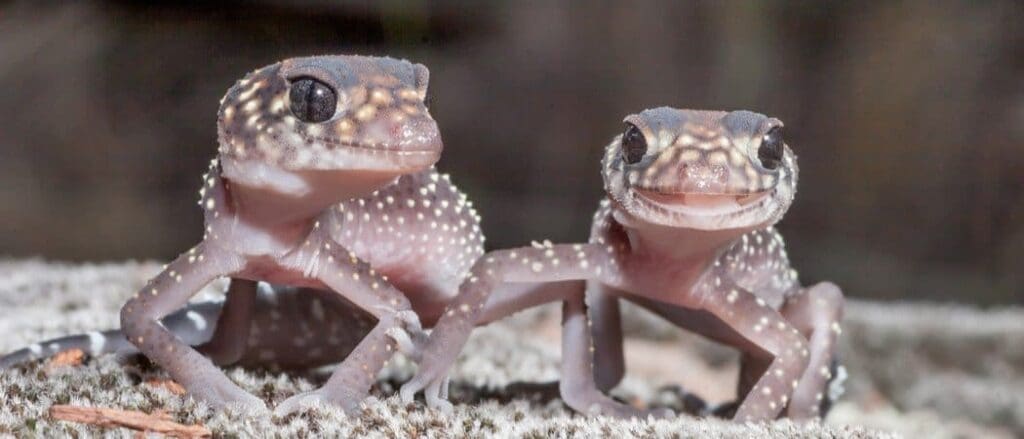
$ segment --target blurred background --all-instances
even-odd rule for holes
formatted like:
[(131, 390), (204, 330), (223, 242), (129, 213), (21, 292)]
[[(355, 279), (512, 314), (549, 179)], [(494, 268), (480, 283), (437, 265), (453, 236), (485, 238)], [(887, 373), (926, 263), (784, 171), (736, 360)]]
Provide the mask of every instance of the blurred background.
[(802, 170), (797, 201), (780, 225), (803, 281), (834, 280), (852, 297), (954, 301), (987, 305), (1024, 303), (1024, 30), (1024, 2), (910, 2), (583, 2), (267, 1), (246, 2), (17, 2), (0, 5), (0, 256), (80, 261), (172, 258), (201, 238), (201, 213), (195, 205), (200, 175), (216, 149), (215, 115), (222, 92), (244, 73), (286, 57), (330, 53), (391, 55), (427, 64), (431, 71), (432, 112), (443, 130), (446, 148), (439, 167), (469, 194), (482, 214), (489, 248), (525, 245), (532, 239), (584, 241), (602, 187), (597, 165), (606, 141), (620, 132), (624, 115), (660, 105), (710, 109), (750, 109), (783, 119)]

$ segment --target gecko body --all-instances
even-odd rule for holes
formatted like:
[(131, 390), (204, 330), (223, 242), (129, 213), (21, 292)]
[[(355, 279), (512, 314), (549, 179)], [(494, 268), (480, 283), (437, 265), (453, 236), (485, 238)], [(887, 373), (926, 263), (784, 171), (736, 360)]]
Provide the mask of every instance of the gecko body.
[[(472, 261), (483, 253), (478, 216), (468, 200), (451, 182), (449, 175), (430, 171), (403, 176), (369, 196), (338, 203), (327, 217), (332, 240), (368, 260), (373, 267), (409, 296), (413, 308), (428, 326), (435, 321), (467, 272)], [(222, 300), (193, 303), (166, 316), (161, 324), (189, 346), (209, 346), (212, 337), (219, 346), (200, 350), (209, 355), (215, 364), (276, 369), (309, 369), (342, 361), (375, 324), (376, 318), (326, 289), (286, 287), (233, 279), (227, 292), (229, 299), (251, 294), (251, 307), (240, 322), (226, 326), (221, 318), (226, 302)], [(110, 353), (124, 355), (140, 353), (120, 330), (106, 330), (43, 341), (0, 357), (0, 368), (6, 368), (71, 349), (79, 349), (93, 356)], [(435, 206), (440, 210), (424, 209), (423, 205)]]
[[(293, 396), (277, 406), (277, 413), (288, 413), (315, 402), (328, 402), (353, 410), (365, 396), (378, 371), (398, 348), (415, 356), (415, 342), (425, 339), (417, 313), (432, 321), (455, 291), (474, 259), (483, 253), (479, 218), (465, 198), (445, 177), (432, 170), (443, 148), (439, 132), (424, 103), (429, 73), (424, 66), (394, 59), (356, 56), (293, 58), (254, 71), (228, 90), (218, 114), (219, 153), (203, 180), (199, 203), (205, 214), (204, 240), (169, 264), (122, 307), (121, 315), (122, 336), (197, 397), (215, 406), (236, 405), (264, 410), (266, 403), (233, 384), (215, 364), (314, 365), (342, 360), (325, 385), (316, 391)], [(203, 285), (222, 275), (232, 278), (223, 306), (181, 308)], [(300, 288), (293, 294), (260, 296), (256, 280)], [(93, 334), (64, 342), (99, 345), (100, 338)], [(192, 343), (213, 337), (194, 349)], [(123, 348), (112, 342), (106, 350)], [(114, 341), (121, 334), (105, 333)], [(31, 358), (46, 353), (29, 351)]]
[[(561, 395), (574, 410), (624, 416), (649, 414), (618, 403), (602, 394), (619, 382), (624, 372), (618, 300), (632, 301), (677, 325), (743, 351), (736, 420), (769, 420), (784, 414), (794, 418), (816, 417), (826, 398), (843, 300), (840, 290), (829, 282), (803, 288), (789, 262), (780, 233), (774, 228), (794, 199), (798, 173), (796, 158), (783, 139), (781, 121), (757, 113), (680, 110), (663, 106), (626, 117), (626, 130), (608, 145), (601, 165), (606, 195), (595, 215), (588, 243), (544, 245), (491, 252), (482, 257), (474, 266), (446, 314), (436, 326), (425, 349), (418, 374), (400, 391), (407, 400), (423, 388), (434, 405), (447, 406), (435, 394), (474, 324), (550, 300), (564, 301)], [(577, 288), (518, 295), (491, 291), (504, 283), (576, 281)]]

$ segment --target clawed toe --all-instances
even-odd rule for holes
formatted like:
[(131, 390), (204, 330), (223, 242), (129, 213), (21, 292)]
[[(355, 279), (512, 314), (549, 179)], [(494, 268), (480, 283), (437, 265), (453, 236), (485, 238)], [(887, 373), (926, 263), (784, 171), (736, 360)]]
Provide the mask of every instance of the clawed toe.
[(425, 394), (427, 403), (429, 407), (439, 410), (445, 413), (451, 413), (453, 410), (453, 406), (450, 402), (446, 400), (447, 393), (446, 388), (448, 384), (448, 379), (446, 377), (432, 383), (427, 388)]
[(416, 393), (417, 393), (423, 388), (412, 381), (411, 381), (401, 386), (399, 393), (401, 399), (403, 403), (408, 404), (414, 402)]
[(427, 406), (445, 413), (451, 413), (453, 410), (453, 406), (447, 399), (447, 389), (449, 382), (448, 378), (446, 377), (432, 382), (425, 386), (421, 382), (415, 378), (402, 386), (399, 392), (401, 400), (406, 404), (414, 402), (416, 393), (423, 390)]
[(274, 409), (274, 416), (282, 417), (314, 407), (323, 405), (324, 401), (317, 391), (311, 391), (294, 395), (284, 400)]

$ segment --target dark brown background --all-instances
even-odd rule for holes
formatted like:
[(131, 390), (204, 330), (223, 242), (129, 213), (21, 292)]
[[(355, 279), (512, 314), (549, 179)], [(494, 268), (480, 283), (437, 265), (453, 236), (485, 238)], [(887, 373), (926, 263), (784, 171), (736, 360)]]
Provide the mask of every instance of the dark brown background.
[(327, 53), (386, 54), (425, 63), (432, 71), (433, 112), (445, 135), (446, 150), (441, 165), (480, 207), (490, 248), (523, 245), (533, 239), (584, 240), (590, 216), (601, 191), (598, 162), (604, 143), (620, 130), (623, 115), (656, 106), (754, 110), (782, 118), (803, 170), (796, 203), (782, 224), (794, 260), (806, 281), (833, 279), (852, 297), (1024, 304), (1024, 7), (1021, 2), (577, 2), (343, 2), (309, 0), (171, 4), (14, 2), (0, 7), (0, 255), (75, 260), (173, 257), (201, 236), (201, 218), (195, 203), (200, 174), (215, 151), (215, 110), (223, 91), (245, 72), (286, 57)]

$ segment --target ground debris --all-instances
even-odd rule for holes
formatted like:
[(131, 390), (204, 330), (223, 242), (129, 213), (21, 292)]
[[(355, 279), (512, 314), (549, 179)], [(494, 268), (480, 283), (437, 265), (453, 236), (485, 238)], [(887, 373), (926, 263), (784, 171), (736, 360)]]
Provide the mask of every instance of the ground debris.
[(54, 405), (49, 408), (49, 416), (54, 419), (96, 425), (104, 427), (123, 427), (145, 432), (153, 432), (175, 437), (185, 437), (189, 438), (208, 437), (212, 435), (211, 431), (202, 425), (185, 425), (171, 421), (168, 413), (159, 413), (149, 414), (142, 412), (116, 409), (92, 407), (84, 407), (65, 405)]

